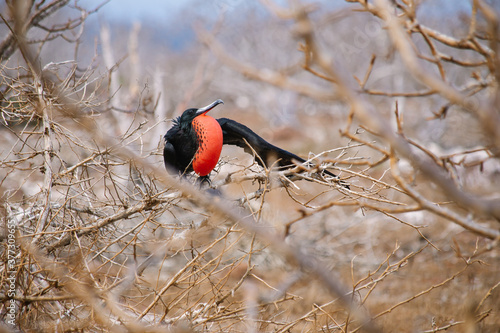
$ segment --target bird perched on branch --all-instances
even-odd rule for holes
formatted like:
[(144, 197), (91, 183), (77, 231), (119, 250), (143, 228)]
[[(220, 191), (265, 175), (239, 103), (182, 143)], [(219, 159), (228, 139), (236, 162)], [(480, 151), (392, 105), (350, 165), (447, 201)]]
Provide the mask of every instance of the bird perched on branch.
[[(193, 171), (201, 177), (201, 181), (209, 181), (209, 175), (218, 163), (223, 144), (234, 145), (243, 148), (245, 152), (258, 155), (257, 162), (262, 166), (270, 161), (277, 161), (277, 166), (288, 167), (294, 166), (294, 162), (299, 163), (306, 163), (305, 159), (271, 144), (258, 135), (246, 126), (233, 120), (225, 118), (216, 119), (206, 114), (219, 104), (224, 104), (220, 98), (209, 105), (199, 109), (191, 108), (184, 111), (182, 115), (173, 121), (173, 126), (165, 133), (164, 162), (168, 171), (184, 175)], [(325, 170), (326, 174), (338, 178), (335, 174)], [(340, 182), (344, 187), (348, 188), (347, 184)]]

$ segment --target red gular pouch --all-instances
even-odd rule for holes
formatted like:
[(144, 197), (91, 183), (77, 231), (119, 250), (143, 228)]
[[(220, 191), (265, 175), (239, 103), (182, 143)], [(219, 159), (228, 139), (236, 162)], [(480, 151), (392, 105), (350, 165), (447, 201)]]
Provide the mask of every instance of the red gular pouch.
[(223, 143), (223, 133), (220, 125), (217, 120), (212, 117), (205, 114), (202, 114), (193, 119), (192, 124), (194, 130), (198, 141), (198, 149), (193, 160), (193, 170), (200, 176), (206, 176), (214, 169), (217, 164), (220, 157)]

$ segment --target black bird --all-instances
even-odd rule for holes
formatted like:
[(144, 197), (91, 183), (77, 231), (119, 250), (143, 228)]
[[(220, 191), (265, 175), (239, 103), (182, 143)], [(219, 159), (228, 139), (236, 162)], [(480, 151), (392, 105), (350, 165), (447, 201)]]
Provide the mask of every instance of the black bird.
[[(192, 108), (185, 110), (182, 115), (173, 121), (173, 125), (165, 135), (164, 162), (168, 171), (183, 174), (193, 171), (205, 180), (209, 181), (209, 175), (218, 162), (223, 144), (235, 145), (243, 148), (245, 152), (251, 154), (256, 153), (259, 157), (255, 160), (261, 165), (276, 160), (279, 167), (294, 166), (293, 162), (302, 163), (307, 162), (303, 158), (269, 143), (246, 126), (233, 120), (226, 118), (215, 119), (206, 114), (219, 104), (223, 104), (222, 100), (218, 99), (209, 105), (200, 109)], [(335, 174), (325, 170), (326, 174), (338, 178)], [(345, 183), (340, 182), (344, 187), (349, 188)]]

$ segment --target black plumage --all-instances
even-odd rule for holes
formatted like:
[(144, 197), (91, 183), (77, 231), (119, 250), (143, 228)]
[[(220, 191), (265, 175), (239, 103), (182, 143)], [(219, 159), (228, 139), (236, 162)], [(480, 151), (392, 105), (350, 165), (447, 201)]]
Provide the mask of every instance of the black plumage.
[[(164, 161), (166, 167), (169, 171), (184, 174), (193, 171), (193, 160), (199, 147), (199, 142), (195, 130), (192, 125), (193, 119), (199, 115), (206, 112), (222, 102), (218, 100), (206, 107), (201, 109), (188, 109), (181, 116), (174, 120), (173, 127), (165, 134)], [(275, 162), (277, 167), (292, 167), (297, 163), (305, 163), (306, 160), (290, 152), (280, 148), (268, 142), (246, 126), (233, 120), (226, 118), (220, 118), (216, 120), (222, 129), (223, 145), (233, 145), (243, 148), (245, 152), (253, 155), (256, 154), (256, 160), (259, 165), (269, 167)], [(336, 175), (325, 169), (324, 173), (333, 177), (338, 178)], [(348, 185), (341, 181), (340, 184), (349, 189)], [(203, 179), (209, 179), (207, 174)]]

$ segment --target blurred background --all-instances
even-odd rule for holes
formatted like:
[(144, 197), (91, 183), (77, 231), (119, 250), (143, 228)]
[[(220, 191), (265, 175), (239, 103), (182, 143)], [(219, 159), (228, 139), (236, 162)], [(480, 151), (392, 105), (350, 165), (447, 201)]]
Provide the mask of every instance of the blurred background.
[[(102, 331), (117, 327), (140, 331), (162, 329), (204, 331), (371, 331), (367, 317), (382, 331), (408, 331), (499, 332), (500, 322), (500, 259), (498, 247), (498, 218), (490, 211), (484, 212), (462, 203), (420, 169), (356, 111), (356, 104), (339, 93), (342, 84), (311, 59), (302, 23), (310, 23), (317, 46), (337, 70), (356, 82), (353, 94), (376, 110), (377, 117), (442, 171), (459, 192), (486, 201), (500, 199), (500, 166), (497, 145), (487, 127), (488, 120), (418, 80), (390, 35), (387, 22), (376, 14), (373, 1), (257, 1), (235, 0), (206, 1), (57, 0), (51, 1), (1, 1), (2, 115), (0, 133), (2, 219), (17, 226), (16, 297), (7, 296), (7, 263), (2, 269), (1, 316), (7, 318), (7, 304), (12, 298), (17, 302), (16, 325), (5, 329)], [(274, 144), (329, 168), (352, 186), (350, 192), (325, 179), (288, 181), (266, 174), (242, 148), (225, 147), (211, 181), (243, 216), (250, 216), (264, 232), (276, 234), (280, 245), (299, 249), (317, 260), (341, 286), (353, 303), (344, 304), (322, 284), (318, 271), (297, 267), (295, 258), (290, 258), (222, 213), (181, 193), (165, 177), (162, 158), (163, 136), (185, 109), (204, 106), (219, 98), (225, 103), (210, 112), (214, 118), (227, 117), (243, 123)], [(498, 33), (493, 19), (482, 11), (482, 5), (499, 18), (500, 1), (426, 0), (392, 2), (421, 69), (480, 105), (498, 97)], [(31, 61), (22, 50), (22, 33), (35, 61)], [(0, 239), (7, 245), (7, 230)], [(1, 257), (8, 263), (8, 251)]]

